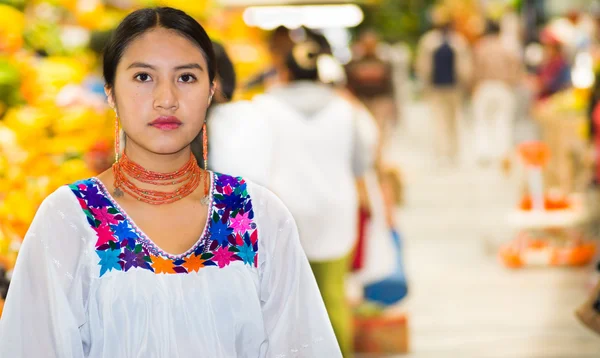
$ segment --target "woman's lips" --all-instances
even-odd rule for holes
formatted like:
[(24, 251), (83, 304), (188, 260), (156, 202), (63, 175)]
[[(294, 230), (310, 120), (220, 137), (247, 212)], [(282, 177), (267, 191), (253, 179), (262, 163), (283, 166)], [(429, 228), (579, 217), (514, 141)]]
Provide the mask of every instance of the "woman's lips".
[(173, 130), (179, 128), (182, 124), (182, 122), (178, 120), (178, 118), (174, 116), (162, 116), (157, 118), (153, 121), (148, 124), (160, 130), (167, 131)]

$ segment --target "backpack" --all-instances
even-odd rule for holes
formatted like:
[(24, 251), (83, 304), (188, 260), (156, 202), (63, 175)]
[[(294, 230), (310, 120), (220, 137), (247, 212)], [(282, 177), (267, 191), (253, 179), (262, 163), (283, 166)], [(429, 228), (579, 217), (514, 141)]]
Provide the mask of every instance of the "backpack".
[(435, 86), (451, 86), (455, 85), (457, 81), (455, 67), (456, 69), (456, 55), (454, 49), (450, 46), (448, 37), (444, 36), (442, 44), (433, 52), (432, 60), (433, 62), (432, 84)]

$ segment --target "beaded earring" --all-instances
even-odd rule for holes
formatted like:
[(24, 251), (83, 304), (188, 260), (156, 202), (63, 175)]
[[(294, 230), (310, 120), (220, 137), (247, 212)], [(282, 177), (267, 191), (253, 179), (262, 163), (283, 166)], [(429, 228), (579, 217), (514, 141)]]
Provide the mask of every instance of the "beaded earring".
[(208, 141), (206, 121), (205, 121), (202, 128), (203, 160), (205, 176), (205, 184), (204, 191), (205, 195), (202, 200), (202, 204), (208, 205), (210, 200), (210, 195), (209, 191), (210, 187), (210, 173), (208, 170)]
[(118, 114), (115, 110), (115, 142), (114, 146), (115, 156), (115, 162), (118, 162), (120, 155), (120, 126), (119, 121)]

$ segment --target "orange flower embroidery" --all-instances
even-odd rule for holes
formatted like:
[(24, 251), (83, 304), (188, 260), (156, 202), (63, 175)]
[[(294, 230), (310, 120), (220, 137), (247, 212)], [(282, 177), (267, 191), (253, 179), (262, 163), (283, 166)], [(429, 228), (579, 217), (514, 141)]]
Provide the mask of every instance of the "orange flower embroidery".
[(167, 258), (167, 259), (157, 256), (152, 255), (151, 258), (152, 262), (152, 266), (156, 274), (161, 273), (165, 273), (170, 274), (175, 273), (174, 269), (173, 268), (173, 264), (171, 260)]
[(201, 259), (201, 257), (193, 254), (188, 258), (187, 258), (185, 263), (181, 265), (186, 268), (188, 272), (198, 271), (200, 268), (204, 267), (204, 263), (206, 260)]

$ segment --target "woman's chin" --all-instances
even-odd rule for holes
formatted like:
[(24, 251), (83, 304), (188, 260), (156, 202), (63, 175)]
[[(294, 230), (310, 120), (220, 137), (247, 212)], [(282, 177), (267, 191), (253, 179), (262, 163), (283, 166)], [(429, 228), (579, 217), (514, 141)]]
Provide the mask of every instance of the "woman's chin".
[(174, 143), (170, 144), (162, 143), (159, 145), (155, 145), (148, 148), (150, 152), (159, 155), (174, 155), (182, 153), (189, 145), (181, 143)]

